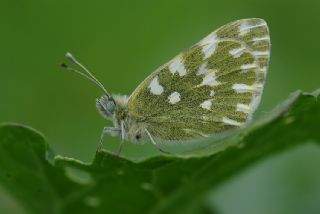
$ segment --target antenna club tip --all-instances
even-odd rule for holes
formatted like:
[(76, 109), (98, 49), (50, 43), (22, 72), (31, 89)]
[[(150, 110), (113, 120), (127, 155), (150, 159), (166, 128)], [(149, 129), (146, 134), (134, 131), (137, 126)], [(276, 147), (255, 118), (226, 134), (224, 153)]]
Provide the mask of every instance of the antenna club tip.
[(75, 58), (73, 56), (70, 52), (67, 52), (65, 56), (66, 56), (67, 59), (73, 62), (76, 62)]
[(66, 52), (65, 56), (68, 58), (70, 57), (73, 58), (72, 54), (70, 52)]

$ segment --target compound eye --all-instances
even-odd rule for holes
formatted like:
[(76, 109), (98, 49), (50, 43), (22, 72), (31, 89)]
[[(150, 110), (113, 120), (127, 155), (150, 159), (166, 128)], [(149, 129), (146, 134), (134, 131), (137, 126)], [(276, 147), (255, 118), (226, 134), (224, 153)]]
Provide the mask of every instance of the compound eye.
[(107, 111), (111, 113), (113, 113), (115, 109), (115, 105), (114, 101), (111, 100), (107, 102), (106, 107)]

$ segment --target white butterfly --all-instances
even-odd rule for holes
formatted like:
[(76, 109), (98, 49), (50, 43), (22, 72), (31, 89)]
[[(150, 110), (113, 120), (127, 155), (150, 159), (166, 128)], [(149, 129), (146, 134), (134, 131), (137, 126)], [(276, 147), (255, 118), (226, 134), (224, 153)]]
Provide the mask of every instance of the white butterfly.
[(268, 28), (265, 20), (253, 18), (235, 21), (221, 27), (187, 50), (181, 53), (170, 61), (159, 68), (144, 80), (129, 97), (112, 95), (108, 93), (101, 83), (81, 64), (70, 54), (67, 54), (67, 58), (82, 68), (83, 72), (74, 69), (63, 64), (64, 68), (82, 75), (97, 84), (103, 91), (103, 96), (97, 100), (96, 106), (103, 117), (113, 121), (114, 127), (104, 127), (98, 147), (100, 149), (104, 140), (105, 134), (120, 135), (121, 141), (118, 153), (120, 153), (124, 140), (128, 140), (134, 143), (142, 143), (149, 140), (161, 151), (158, 143), (165, 142), (182, 142), (200, 140), (233, 128), (244, 126), (250, 120), (260, 101), (268, 66), (270, 51), (270, 41)]

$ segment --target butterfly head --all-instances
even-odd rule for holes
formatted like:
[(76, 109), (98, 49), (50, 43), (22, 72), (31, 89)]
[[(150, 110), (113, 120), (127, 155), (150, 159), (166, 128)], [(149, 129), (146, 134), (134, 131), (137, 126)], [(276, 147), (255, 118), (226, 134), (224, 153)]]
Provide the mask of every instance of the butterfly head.
[(96, 100), (96, 106), (101, 115), (105, 118), (108, 119), (112, 120), (114, 117), (115, 112), (116, 108), (116, 104), (113, 98), (105, 95), (104, 95), (100, 97), (102, 98)]

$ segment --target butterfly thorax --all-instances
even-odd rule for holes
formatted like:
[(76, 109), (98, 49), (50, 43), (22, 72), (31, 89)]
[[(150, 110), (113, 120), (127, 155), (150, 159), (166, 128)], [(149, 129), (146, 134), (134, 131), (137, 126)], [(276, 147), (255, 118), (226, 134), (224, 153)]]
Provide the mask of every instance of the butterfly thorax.
[[(117, 95), (110, 97), (104, 95), (99, 99), (97, 99), (96, 105), (98, 110), (103, 117), (113, 122), (115, 128), (121, 129), (121, 123), (123, 123), (124, 138), (132, 142), (140, 144), (147, 140), (147, 135), (145, 131), (146, 127), (144, 123), (137, 121), (130, 116), (127, 105), (128, 100), (127, 96)], [(121, 134), (121, 132), (118, 133)]]

